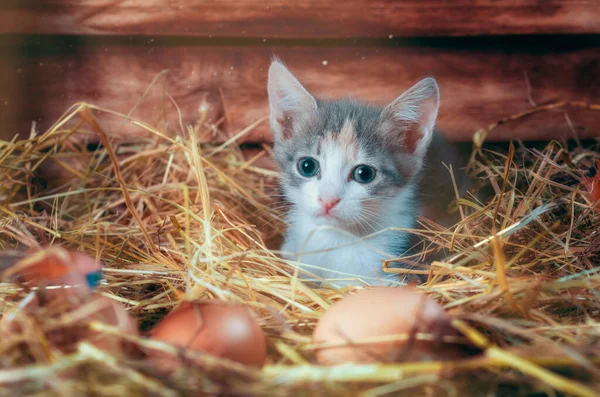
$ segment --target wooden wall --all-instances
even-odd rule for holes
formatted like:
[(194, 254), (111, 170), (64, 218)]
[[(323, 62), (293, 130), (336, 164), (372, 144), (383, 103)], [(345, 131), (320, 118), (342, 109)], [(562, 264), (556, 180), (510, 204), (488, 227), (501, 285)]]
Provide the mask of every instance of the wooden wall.
[[(203, 138), (221, 140), (266, 117), (266, 73), (271, 56), (279, 56), (311, 91), (326, 98), (350, 94), (372, 102), (386, 103), (424, 76), (433, 74), (441, 84), (442, 104), (438, 126), (455, 139), (468, 140), (476, 129), (509, 115), (549, 101), (568, 99), (600, 104), (600, 4), (599, 0), (521, 1), (466, 0), (461, 2), (437, 0), (350, 0), (342, 2), (316, 0), (280, 1), (232, 0), (215, 1), (197, 0), (3, 0), (0, 7), (0, 137), (27, 134), (32, 120), (43, 130), (52, 124), (72, 103), (82, 100), (125, 113), (133, 109), (155, 76), (160, 76), (133, 116), (175, 133), (179, 130), (178, 114), (166, 93), (170, 94), (179, 107), (185, 124), (196, 121), (200, 104), (208, 104), (212, 121), (222, 120), (224, 134)], [(573, 136), (563, 111), (554, 111), (494, 131), (490, 139), (544, 139)], [(568, 114), (579, 137), (598, 136), (600, 117), (597, 111), (567, 108)], [(251, 141), (271, 140), (267, 124), (262, 121), (245, 139)], [(114, 123), (110, 132), (135, 136), (140, 130)]]

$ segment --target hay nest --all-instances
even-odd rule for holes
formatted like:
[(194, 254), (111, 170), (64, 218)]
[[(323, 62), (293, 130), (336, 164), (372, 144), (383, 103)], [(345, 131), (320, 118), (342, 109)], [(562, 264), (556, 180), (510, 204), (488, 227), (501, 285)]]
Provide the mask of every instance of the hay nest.
[[(218, 299), (248, 304), (257, 315), (268, 340), (267, 366), (258, 370), (204, 354), (182, 351), (141, 336), (123, 334), (93, 320), (83, 326), (121, 338), (131, 345), (180, 357), (180, 368), (165, 375), (149, 361), (134, 355), (112, 353), (84, 340), (68, 337), (73, 324), (86, 318), (57, 317), (47, 306), (22, 314), (22, 302), (33, 292), (13, 283), (0, 284), (3, 318), (19, 319), (21, 332), (5, 332), (0, 340), (0, 390), (3, 395), (39, 396), (44, 395), (100, 396), (117, 395), (173, 396), (200, 395), (366, 395), (452, 396), (457, 395), (554, 395), (593, 396), (600, 395), (600, 266), (600, 215), (585, 187), (586, 174), (599, 158), (597, 143), (573, 144), (554, 142), (536, 147), (484, 146), (482, 137), (493, 125), (477, 133), (471, 166), (480, 190), (488, 190), (493, 198), (483, 203), (470, 194), (457, 201), (463, 221), (446, 231), (423, 219), (421, 234), (427, 250), (450, 249), (448, 259), (431, 263), (427, 282), (419, 288), (445, 306), (464, 336), (484, 352), (467, 360), (444, 362), (409, 362), (323, 367), (315, 365), (311, 333), (324, 310), (352, 290), (311, 286), (297, 275), (303, 272), (296, 264), (283, 261), (273, 249), (281, 236), (283, 207), (277, 201), (277, 173), (256, 164), (269, 153), (262, 151), (248, 160), (233, 141), (222, 145), (200, 144), (195, 139), (205, 126), (200, 122), (173, 138), (138, 121), (129, 121), (150, 134), (132, 145), (107, 136), (102, 127), (103, 117), (127, 117), (80, 103), (44, 134), (32, 134), (27, 140), (0, 143), (0, 250), (21, 250), (56, 244), (86, 252), (105, 263), (105, 280), (96, 293), (120, 302), (137, 320), (143, 332), (149, 329), (184, 298)], [(99, 136), (102, 146), (84, 146), (76, 135)], [(48, 333), (68, 335), (59, 347)]]

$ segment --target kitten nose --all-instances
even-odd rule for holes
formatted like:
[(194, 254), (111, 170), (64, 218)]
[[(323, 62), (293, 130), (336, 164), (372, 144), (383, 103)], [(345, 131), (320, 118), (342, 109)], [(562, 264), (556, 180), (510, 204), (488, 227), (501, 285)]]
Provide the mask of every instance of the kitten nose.
[(319, 201), (323, 204), (324, 214), (329, 214), (329, 212), (342, 200), (338, 197), (334, 197), (332, 198), (319, 198)]

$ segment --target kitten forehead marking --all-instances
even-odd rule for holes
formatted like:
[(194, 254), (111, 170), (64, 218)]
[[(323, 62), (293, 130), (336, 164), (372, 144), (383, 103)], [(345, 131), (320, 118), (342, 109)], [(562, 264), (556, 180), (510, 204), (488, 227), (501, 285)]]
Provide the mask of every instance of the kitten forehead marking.
[(321, 152), (335, 151), (339, 150), (343, 152), (346, 161), (350, 161), (356, 159), (359, 153), (359, 143), (355, 128), (353, 123), (350, 119), (346, 119), (339, 132), (334, 133), (329, 131), (319, 138), (317, 149), (319, 156)]

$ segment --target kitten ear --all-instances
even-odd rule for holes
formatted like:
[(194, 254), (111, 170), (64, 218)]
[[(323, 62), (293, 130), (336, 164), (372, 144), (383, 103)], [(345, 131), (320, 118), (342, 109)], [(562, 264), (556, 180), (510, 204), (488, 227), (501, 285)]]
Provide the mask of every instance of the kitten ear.
[(402, 140), (402, 146), (403, 150), (410, 154), (418, 156), (424, 156), (427, 149), (430, 144), (438, 111), (440, 99), (438, 84), (434, 78), (429, 77), (422, 80), (409, 89), (395, 100), (382, 111), (382, 119), (388, 120), (392, 123), (393, 133), (399, 133)]
[(270, 124), (273, 132), (276, 139), (288, 139), (292, 137), (294, 132), (294, 124), (299, 122), (304, 117), (317, 108), (317, 103), (315, 99), (288, 70), (283, 64), (276, 60), (271, 63), (268, 75), (268, 93), (270, 109)]

